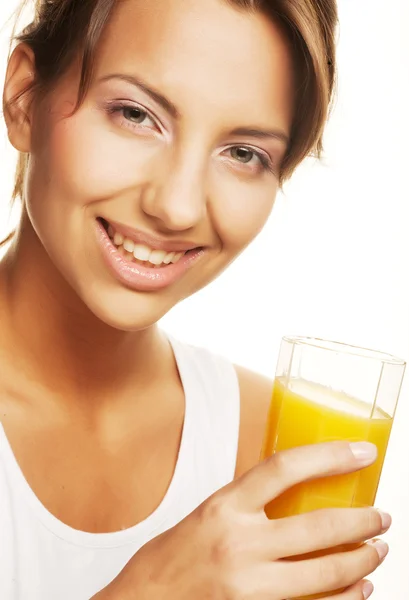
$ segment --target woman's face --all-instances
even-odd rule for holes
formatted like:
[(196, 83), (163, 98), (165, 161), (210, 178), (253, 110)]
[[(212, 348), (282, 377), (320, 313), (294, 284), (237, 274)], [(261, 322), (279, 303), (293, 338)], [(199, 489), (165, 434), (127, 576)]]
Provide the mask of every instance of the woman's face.
[[(27, 210), (33, 226), (50, 259), (89, 309), (107, 324), (122, 330), (136, 330), (153, 324), (172, 307), (213, 280), (260, 232), (272, 208), (277, 191), (280, 164), (285, 154), (293, 115), (293, 72), (290, 47), (280, 29), (260, 13), (245, 12), (220, 0), (159, 0), (155, 2), (129, 0), (119, 2), (99, 49), (92, 85), (81, 108), (71, 115), (77, 97), (78, 73), (74, 67), (34, 110), (31, 143), (31, 158), (27, 183)], [(252, 273), (245, 272), (243, 285), (252, 286)]]

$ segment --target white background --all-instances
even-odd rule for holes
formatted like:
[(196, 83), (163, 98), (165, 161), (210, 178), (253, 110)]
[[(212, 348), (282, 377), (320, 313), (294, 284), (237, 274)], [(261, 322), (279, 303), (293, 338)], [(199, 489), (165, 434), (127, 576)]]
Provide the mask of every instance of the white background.
[[(281, 336), (292, 333), (317, 336), (375, 348), (409, 359), (409, 121), (407, 109), (409, 105), (409, 43), (406, 37), (409, 24), (409, 4), (405, 0), (340, 0), (339, 79), (338, 100), (327, 131), (324, 164), (308, 163), (300, 169), (277, 202), (272, 218), (261, 236), (218, 282), (174, 310), (164, 321), (164, 326), (180, 338), (212, 349), (244, 365), (273, 377)], [(387, 538), (391, 546), (390, 557), (374, 579), (376, 585), (375, 600), (408, 600), (409, 593), (409, 373), (402, 394), (378, 497), (378, 505), (394, 514), (394, 526)], [(4, 126), (1, 122), (0, 143), (0, 234), (6, 231), (7, 207), (12, 185), (14, 155), (8, 147)], [(8, 0), (0, 5), (0, 21), (5, 22), (15, 5), (15, 0)], [(1, 66), (6, 64), (8, 27), (0, 35)]]

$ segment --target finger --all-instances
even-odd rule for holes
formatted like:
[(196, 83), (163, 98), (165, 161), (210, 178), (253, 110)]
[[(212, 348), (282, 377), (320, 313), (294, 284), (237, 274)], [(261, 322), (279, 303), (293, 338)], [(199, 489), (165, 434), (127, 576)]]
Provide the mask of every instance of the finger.
[(323, 600), (367, 600), (372, 594), (374, 590), (374, 585), (369, 581), (365, 580), (360, 582), (355, 585), (350, 587), (342, 593), (329, 596), (321, 599)]
[(353, 585), (374, 571), (385, 557), (388, 551), (388, 546), (380, 540), (374, 540), (352, 551), (330, 554), (322, 557), (296, 561), (281, 561), (284, 577), (293, 582), (291, 593), (292, 597), (306, 596), (319, 594), (347, 588)]
[(365, 442), (356, 443), (340, 442), (332, 442), (328, 443), (312, 445), (294, 448), (280, 452), (267, 459), (255, 467), (230, 486), (243, 508), (250, 510), (264, 509), (265, 505), (291, 487), (299, 483), (313, 479), (352, 472), (370, 465), (377, 459), (377, 448), (372, 444)]
[(270, 559), (290, 557), (327, 549), (347, 544), (352, 544), (365, 541), (386, 532), (390, 527), (392, 520), (389, 515), (374, 508), (357, 508), (353, 509), (323, 509), (300, 515), (271, 521), (266, 529), (264, 541), (271, 549)]

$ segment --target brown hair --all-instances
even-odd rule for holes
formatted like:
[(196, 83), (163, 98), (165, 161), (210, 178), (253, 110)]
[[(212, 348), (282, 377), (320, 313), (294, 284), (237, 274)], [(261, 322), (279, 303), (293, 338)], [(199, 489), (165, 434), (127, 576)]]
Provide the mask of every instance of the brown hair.
[[(296, 64), (298, 79), (295, 117), (292, 129), (290, 146), (282, 165), (281, 182), (287, 180), (302, 160), (309, 155), (320, 157), (322, 152), (322, 136), (333, 94), (335, 74), (335, 33), (337, 22), (336, 0), (227, 0), (232, 4), (244, 10), (260, 10), (282, 25), (291, 40)], [(117, 0), (35, 0), (35, 18), (14, 41), (26, 43), (35, 54), (36, 80), (30, 91), (36, 93), (47, 88), (60, 77), (72, 63), (81, 48), (82, 66), (77, 107), (82, 103), (92, 78), (93, 59), (97, 47)], [(28, 155), (21, 154), (18, 161), (13, 198), (22, 197)], [(30, 0), (23, 0), (20, 13)]]

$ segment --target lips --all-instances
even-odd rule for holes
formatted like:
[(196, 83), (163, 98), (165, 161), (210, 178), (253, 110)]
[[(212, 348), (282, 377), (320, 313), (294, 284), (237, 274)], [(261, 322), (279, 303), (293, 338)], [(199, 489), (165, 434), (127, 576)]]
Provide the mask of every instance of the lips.
[(99, 219), (107, 230), (110, 226), (114, 232), (118, 233), (131, 240), (136, 244), (143, 244), (155, 250), (164, 250), (168, 252), (186, 252), (195, 249), (200, 246), (197, 241), (175, 240), (166, 239), (155, 236), (114, 221), (101, 218)]
[(196, 246), (189, 242), (179, 242), (162, 240), (122, 225), (100, 218), (97, 221), (97, 235), (105, 261), (113, 275), (122, 283), (135, 290), (146, 291), (152, 291), (166, 287), (177, 281), (186, 271), (202, 257), (205, 251), (203, 247)]

